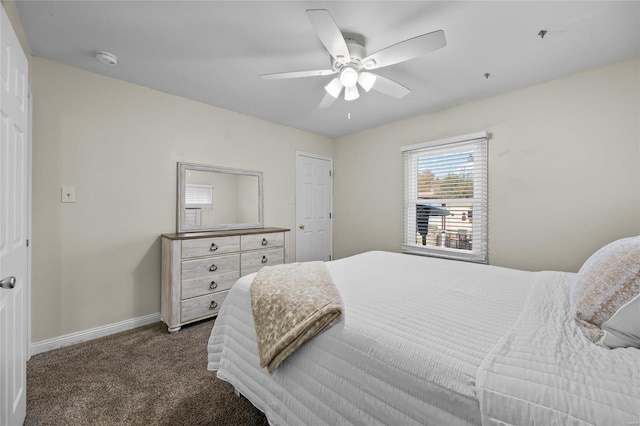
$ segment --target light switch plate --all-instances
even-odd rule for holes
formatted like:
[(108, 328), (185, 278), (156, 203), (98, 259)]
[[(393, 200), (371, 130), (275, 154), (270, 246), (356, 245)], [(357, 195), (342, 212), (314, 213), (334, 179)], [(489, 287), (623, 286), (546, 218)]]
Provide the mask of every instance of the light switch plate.
[(64, 203), (75, 203), (76, 199), (76, 192), (75, 187), (62, 187), (61, 190), (61, 202)]

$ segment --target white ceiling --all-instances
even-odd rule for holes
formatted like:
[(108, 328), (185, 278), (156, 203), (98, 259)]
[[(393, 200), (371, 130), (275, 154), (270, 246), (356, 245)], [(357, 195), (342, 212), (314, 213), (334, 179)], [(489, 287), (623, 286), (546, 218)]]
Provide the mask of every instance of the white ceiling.
[[(336, 137), (545, 81), (640, 55), (640, 2), (583, 1), (513, 2), (455, 1), (327, 1), (323, 2), (281, 1), (51, 1), (17, 0), (20, 16), (32, 54), (155, 89), (319, 134)], [(328, 109), (316, 108), (324, 95), (324, 87), (334, 76), (270, 81), (260, 79), (259, 74), (331, 68), (329, 55), (315, 34), (305, 13), (308, 8), (327, 8), (343, 32), (360, 34), (365, 37), (367, 53), (371, 53), (408, 38), (441, 29), (445, 32), (448, 46), (423, 57), (377, 70), (379, 74), (403, 84), (413, 91), (400, 101), (372, 90), (351, 103), (340, 98)], [(98, 62), (93, 55), (101, 49), (118, 56), (118, 66), (112, 67)], [(549, 31), (543, 39), (538, 36), (540, 29)]]

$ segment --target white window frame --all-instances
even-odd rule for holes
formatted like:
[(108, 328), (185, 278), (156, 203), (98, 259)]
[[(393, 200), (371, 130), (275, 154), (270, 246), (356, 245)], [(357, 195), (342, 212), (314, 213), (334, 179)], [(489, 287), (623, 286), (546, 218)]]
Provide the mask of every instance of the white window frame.
[[(488, 160), (488, 135), (487, 131), (464, 135), (401, 147), (404, 161), (404, 235), (402, 249), (403, 253), (423, 255), (484, 263), (488, 261)], [(416, 206), (419, 202), (417, 184), (417, 165), (418, 157), (432, 152), (436, 155), (444, 150), (452, 152), (470, 150), (474, 152), (474, 198), (456, 199), (437, 199), (436, 203), (458, 203), (462, 201), (468, 201), (473, 204), (473, 231), (472, 238), (473, 244), (471, 250), (433, 246), (424, 246), (416, 243)]]

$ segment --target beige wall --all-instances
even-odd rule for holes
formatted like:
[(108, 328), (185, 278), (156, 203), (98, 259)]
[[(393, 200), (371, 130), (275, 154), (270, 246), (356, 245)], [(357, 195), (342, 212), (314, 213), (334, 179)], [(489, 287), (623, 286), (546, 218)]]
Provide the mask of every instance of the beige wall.
[[(295, 227), (295, 205), (289, 203), (289, 197), (295, 195), (295, 151), (299, 150), (332, 156), (332, 140), (327, 138), (159, 92), (39, 58), (32, 58), (32, 85), (34, 96), (33, 159), (32, 342), (38, 341), (159, 312), (160, 308), (160, 233), (175, 232), (177, 162), (182, 161), (264, 171), (264, 216), (266, 226)], [(61, 204), (60, 197), (61, 186), (75, 186), (77, 203)], [(291, 253), (295, 253), (295, 238), (290, 238)]]
[(530, 270), (554, 269), (575, 272), (591, 253), (604, 244), (620, 237), (640, 234), (640, 58), (563, 78), (491, 98), (406, 120), (338, 139), (334, 143), (334, 165), (336, 172), (334, 186), (335, 207), (334, 240), (336, 257), (343, 257), (371, 249), (399, 251), (402, 241), (402, 175), (401, 146), (485, 130), (493, 134), (489, 144), (489, 258), (491, 264)]

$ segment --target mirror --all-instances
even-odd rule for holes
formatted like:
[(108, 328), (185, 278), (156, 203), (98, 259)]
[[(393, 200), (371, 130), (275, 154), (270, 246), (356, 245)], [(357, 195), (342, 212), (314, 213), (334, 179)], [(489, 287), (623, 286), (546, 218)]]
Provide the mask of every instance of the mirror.
[(179, 162), (178, 167), (178, 197), (177, 232), (182, 232), (263, 227), (263, 193), (262, 172), (258, 171), (226, 168)]

